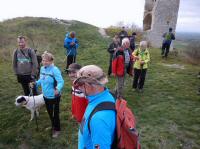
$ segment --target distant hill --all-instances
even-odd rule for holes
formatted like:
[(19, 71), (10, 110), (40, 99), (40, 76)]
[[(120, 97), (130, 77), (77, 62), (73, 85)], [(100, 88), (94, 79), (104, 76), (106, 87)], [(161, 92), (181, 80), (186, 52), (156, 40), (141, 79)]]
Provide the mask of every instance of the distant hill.
[(176, 34), (176, 39), (174, 43), (174, 47), (179, 50), (179, 54), (182, 54), (183, 59), (184, 59), (189, 62), (195, 64), (200, 64), (200, 33), (195, 33), (179, 32), (177, 33)]
[(195, 33), (181, 32), (177, 32), (176, 35), (176, 40), (179, 41), (189, 42), (194, 41), (200, 41), (200, 33)]
[[(80, 50), (83, 49), (89, 45), (92, 46), (98, 43), (103, 39), (99, 38), (102, 36), (98, 33), (98, 28), (94, 26), (84, 23), (77, 21), (71, 21), (54, 19), (48, 18), (26, 17), (24, 18), (17, 18), (0, 22), (0, 61), (10, 61), (10, 57), (12, 56), (12, 51), (16, 48), (17, 44), (16, 39), (18, 35), (23, 35), (28, 37), (28, 42), (29, 46), (36, 49), (41, 53), (46, 50), (53, 52), (53, 54), (59, 54), (64, 56), (65, 51), (63, 47), (63, 43), (66, 32), (73, 31), (77, 32), (77, 37), (79, 40), (81, 47), (80, 45)], [(94, 40), (94, 36), (100, 39), (98, 40)]]

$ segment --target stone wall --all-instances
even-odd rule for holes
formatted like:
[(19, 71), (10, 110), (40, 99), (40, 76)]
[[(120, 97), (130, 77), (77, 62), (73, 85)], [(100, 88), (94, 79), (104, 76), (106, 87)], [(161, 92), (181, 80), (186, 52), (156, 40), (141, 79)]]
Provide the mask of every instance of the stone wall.
[(177, 22), (179, 6), (180, 0), (145, 0), (145, 6), (143, 24), (143, 30), (145, 31), (145, 35), (144, 38), (150, 42), (151, 46), (156, 47), (161, 47), (161, 46), (163, 39), (162, 37), (163, 33), (167, 32), (170, 26), (171, 27), (173, 28), (173, 31), (175, 31)]

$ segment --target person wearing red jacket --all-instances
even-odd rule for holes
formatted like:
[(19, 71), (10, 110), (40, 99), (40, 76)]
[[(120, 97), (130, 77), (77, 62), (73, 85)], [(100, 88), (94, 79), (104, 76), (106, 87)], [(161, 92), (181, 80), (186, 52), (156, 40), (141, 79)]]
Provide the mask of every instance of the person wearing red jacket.
[(130, 42), (128, 38), (124, 38), (122, 41), (122, 46), (118, 48), (117, 49), (114, 54), (113, 56), (112, 65), (112, 72), (115, 77), (116, 75), (117, 81), (115, 92), (117, 98), (123, 97), (123, 92), (125, 77), (126, 73), (129, 73), (127, 74), (132, 75), (132, 57), (131, 52), (129, 48), (130, 46)]
[[(88, 103), (87, 99), (85, 97), (84, 93), (77, 89), (72, 85), (72, 103), (71, 107), (72, 117), (76, 119), (75, 120), (79, 123), (80, 123), (85, 112), (86, 106), (87, 108)], [(77, 72), (81, 69), (81, 65), (80, 65), (76, 63), (72, 63), (71, 65), (70, 63), (68, 70), (67, 68), (68, 75), (70, 79), (72, 84), (73, 84), (73, 82), (77, 77)]]

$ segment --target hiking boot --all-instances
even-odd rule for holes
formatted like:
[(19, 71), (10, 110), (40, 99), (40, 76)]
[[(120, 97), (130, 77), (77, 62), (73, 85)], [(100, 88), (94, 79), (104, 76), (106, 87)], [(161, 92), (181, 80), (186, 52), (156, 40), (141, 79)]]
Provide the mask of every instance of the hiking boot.
[(56, 138), (60, 135), (60, 131), (53, 131), (52, 138)]

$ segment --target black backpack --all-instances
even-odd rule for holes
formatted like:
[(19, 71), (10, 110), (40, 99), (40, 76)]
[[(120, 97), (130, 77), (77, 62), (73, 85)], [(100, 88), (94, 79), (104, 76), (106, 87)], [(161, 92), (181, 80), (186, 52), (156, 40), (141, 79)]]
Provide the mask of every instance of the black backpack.
[[(37, 61), (40, 68), (40, 65), (42, 61), (42, 56), (38, 54), (37, 55), (37, 51), (38, 50), (34, 49), (35, 55), (36, 53)], [(29, 47), (28, 52), (28, 54), (31, 59), (31, 49)]]
[[(37, 55), (37, 51), (38, 50), (34, 49), (35, 54), (36, 54), (38, 65), (38, 72), (36, 77), (39, 78), (40, 70), (42, 60), (42, 56), (38, 54)], [(28, 52), (28, 54), (31, 59), (31, 49), (29, 47)], [(33, 60), (31, 60), (31, 61), (32, 61)]]

